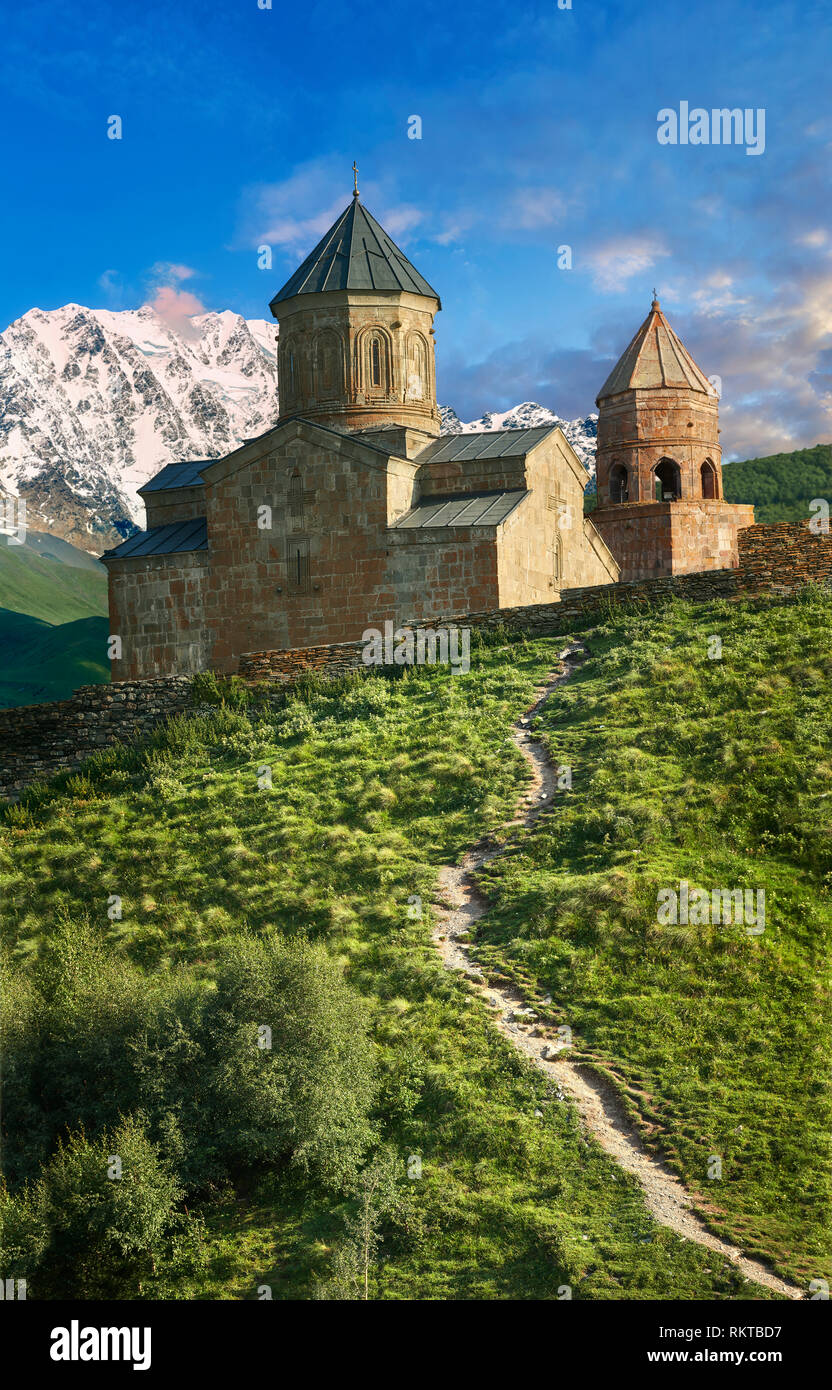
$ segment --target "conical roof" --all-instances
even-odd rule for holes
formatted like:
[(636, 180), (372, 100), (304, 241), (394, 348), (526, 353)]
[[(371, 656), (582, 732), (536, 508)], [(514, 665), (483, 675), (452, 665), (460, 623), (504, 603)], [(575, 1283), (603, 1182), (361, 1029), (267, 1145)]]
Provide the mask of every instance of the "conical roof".
[(671, 388), (683, 388), (715, 396), (715, 389), (694, 361), (666, 319), (658, 300), (654, 298), (649, 313), (602, 387), (596, 399), (597, 405), (604, 399), (632, 389)]
[(439, 299), (438, 294), (408, 260), (355, 194), (349, 205), (302, 264), (272, 300), (270, 308), (299, 294), (311, 294), (337, 290), (375, 290), (396, 292), (403, 291)]

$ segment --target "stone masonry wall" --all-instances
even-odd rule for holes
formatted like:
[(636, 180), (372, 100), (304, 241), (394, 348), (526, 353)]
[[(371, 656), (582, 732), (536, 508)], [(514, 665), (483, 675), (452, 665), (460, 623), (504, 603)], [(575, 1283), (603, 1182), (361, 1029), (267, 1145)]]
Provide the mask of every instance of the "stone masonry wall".
[(620, 564), (622, 580), (673, 573), (689, 573), (735, 566), (739, 562), (737, 536), (743, 529), (753, 526), (753, 506), (702, 499), (682, 500), (665, 503), (624, 504), (597, 508), (592, 514), (593, 522)]
[[(540, 636), (561, 635), (575, 623), (604, 612), (611, 602), (650, 605), (673, 595), (696, 602), (765, 592), (787, 594), (810, 582), (832, 585), (832, 536), (812, 534), (804, 523), (751, 526), (738, 534), (739, 567), (562, 590), (560, 602), (490, 609), (464, 614), (438, 614), (422, 627), (453, 623), (486, 631), (504, 628)], [(0, 795), (13, 798), (22, 786), (65, 768), (78, 767), (90, 754), (111, 743), (146, 733), (165, 719), (190, 707), (191, 677), (179, 676), (82, 687), (69, 701), (0, 710)], [(305, 672), (324, 671), (331, 677), (368, 669), (362, 659), (364, 643), (355, 642), (253, 652), (241, 656), (238, 669), (243, 680), (289, 683)]]
[(89, 756), (112, 743), (148, 733), (162, 721), (189, 708), (191, 680), (187, 675), (164, 678), (80, 687), (69, 700), (0, 710), (0, 794), (9, 797), (25, 785), (65, 769), (78, 767)]
[[(739, 532), (739, 567), (564, 589), (559, 602), (510, 607), (466, 613), (438, 613), (421, 627), (453, 624), (486, 631), (504, 628), (539, 636), (558, 635), (568, 631), (573, 622), (602, 613), (611, 602), (648, 605), (673, 596), (695, 602), (766, 592), (788, 594), (810, 582), (832, 584), (832, 535), (815, 535), (802, 523), (753, 526)], [(362, 660), (363, 643), (357, 642), (343, 645), (250, 653), (241, 657), (239, 669), (242, 679), (290, 681), (305, 670), (330, 670), (334, 676), (348, 671), (366, 669)]]

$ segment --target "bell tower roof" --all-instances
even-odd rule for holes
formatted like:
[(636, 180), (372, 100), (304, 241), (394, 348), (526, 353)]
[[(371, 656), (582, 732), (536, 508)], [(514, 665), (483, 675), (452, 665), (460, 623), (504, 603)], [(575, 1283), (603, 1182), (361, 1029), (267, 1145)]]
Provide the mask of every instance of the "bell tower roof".
[(310, 254), (269, 303), (273, 314), (277, 318), (276, 306), (300, 294), (314, 294), (337, 290), (370, 290), (393, 292), (407, 292), (435, 299), (441, 307), (438, 294), (415, 268), (360, 201), (357, 186), (348, 206)]
[(694, 361), (666, 319), (655, 293), (649, 313), (604, 384), (595, 400), (598, 405), (606, 398), (634, 389), (681, 388), (715, 397), (718, 393)]

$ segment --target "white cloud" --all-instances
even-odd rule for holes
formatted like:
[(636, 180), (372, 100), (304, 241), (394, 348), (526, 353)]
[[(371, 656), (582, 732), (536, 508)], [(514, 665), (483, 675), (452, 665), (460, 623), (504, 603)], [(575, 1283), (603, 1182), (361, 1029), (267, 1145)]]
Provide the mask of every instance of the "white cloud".
[(523, 187), (512, 193), (503, 208), (502, 225), (507, 228), (519, 228), (529, 230), (550, 226), (562, 218), (566, 205), (566, 201), (557, 189), (546, 187)]
[[(658, 260), (668, 256), (670, 252), (659, 237), (634, 235), (613, 238), (592, 248), (584, 258), (590, 269), (595, 287), (605, 293), (614, 293), (626, 290), (634, 277), (645, 273), (653, 268)], [(576, 265), (580, 254), (579, 250), (576, 254)]]

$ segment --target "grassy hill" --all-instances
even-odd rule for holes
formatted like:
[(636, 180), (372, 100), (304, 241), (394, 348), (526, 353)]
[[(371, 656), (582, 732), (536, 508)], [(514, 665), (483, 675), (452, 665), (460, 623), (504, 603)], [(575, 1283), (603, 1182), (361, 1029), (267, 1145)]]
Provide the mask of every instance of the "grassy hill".
[(29, 531), (24, 546), (9, 546), (0, 538), (0, 649), (4, 658), (0, 678), (0, 708), (66, 698), (81, 684), (107, 682), (110, 674), (106, 655), (107, 621), (107, 577), (103, 565), (93, 557), (56, 538)]
[(754, 503), (756, 521), (762, 523), (807, 520), (811, 515), (808, 505), (812, 499), (821, 498), (832, 504), (832, 444), (819, 444), (811, 448), (723, 465), (724, 496), (728, 501)]
[[(0, 919), (6, 944), (4, 1138), (12, 1200), (3, 1201), (9, 1276), (27, 1274), (30, 1295), (253, 1298), (265, 1283), (277, 1298), (358, 1296), (359, 1212), (369, 1209), (380, 1258), (369, 1262), (371, 1298), (561, 1299), (700, 1299), (768, 1296), (715, 1254), (684, 1242), (649, 1217), (638, 1186), (583, 1134), (573, 1109), (500, 1037), (462, 981), (443, 972), (429, 935), (437, 867), (509, 820), (529, 773), (508, 732), (555, 661), (563, 640), (478, 646), (468, 677), (433, 669), (303, 687), (262, 710), (232, 686), (215, 714), (175, 722), (144, 746), (110, 749), (4, 812), (0, 835)], [(822, 812), (832, 787), (824, 733), (830, 715), (830, 598), (818, 594), (802, 601), (674, 606), (642, 618), (618, 613), (586, 637), (590, 660), (548, 705), (544, 733), (559, 761), (573, 766), (573, 791), (531, 831), (509, 831), (517, 851), (491, 873), (497, 905), (479, 926), (480, 958), (551, 997), (581, 1051), (612, 1071), (721, 1228), (799, 1276), (828, 1277), (829, 931), (828, 837)], [(671, 931), (656, 925), (656, 887), (679, 879), (766, 887), (768, 921), (761, 937), (712, 927)], [(122, 1245), (108, 1244), (89, 1214), (130, 1190), (102, 1179), (106, 1154), (127, 1152), (143, 1199), (112, 1212)], [(723, 1180), (709, 1185), (702, 1161), (722, 1154)], [(708, 659), (707, 637), (722, 634), (723, 660)]]
[(0, 704), (2, 708), (68, 698), (79, 685), (108, 682), (110, 674), (106, 653), (109, 624), (107, 617), (85, 617), (55, 625), (21, 613), (0, 609), (0, 649), (4, 655), (0, 679)]
[(107, 577), (103, 565), (66, 543), (30, 532), (24, 546), (9, 546), (0, 538), (0, 607), (41, 619), (53, 625), (91, 616), (104, 616), (107, 611)]

